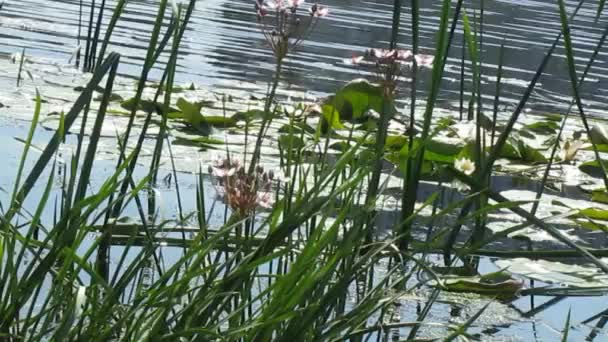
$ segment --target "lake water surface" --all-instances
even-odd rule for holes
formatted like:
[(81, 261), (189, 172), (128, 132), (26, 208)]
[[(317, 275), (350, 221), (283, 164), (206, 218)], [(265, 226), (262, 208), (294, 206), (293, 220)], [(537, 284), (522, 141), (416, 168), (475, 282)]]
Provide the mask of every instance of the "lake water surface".
[[(252, 91), (264, 89), (273, 69), (272, 56), (256, 26), (252, 0), (199, 0), (181, 49), (177, 81), (185, 83), (193, 82), (204, 87)], [(323, 3), (330, 7), (331, 15), (322, 21), (297, 54), (290, 59), (282, 88), (294, 89), (294, 94), (320, 96), (332, 92), (350, 80), (367, 74), (343, 63), (344, 59), (373, 47), (387, 47), (391, 29), (392, 1), (327, 0)], [(491, 110), (500, 44), (505, 43), (505, 72), (503, 79), (501, 108), (505, 110), (515, 106), (547, 49), (561, 29), (556, 1), (485, 1), (483, 30), (483, 91), (487, 109)], [(0, 58), (6, 58), (27, 48), (27, 55), (66, 63), (71, 58), (86, 32), (79, 29), (79, 21), (86, 25), (90, 0), (85, 0), (81, 11), (79, 0), (6, 0), (0, 12)], [(536, 297), (536, 303), (528, 297), (512, 302), (511, 309), (524, 312), (541, 307), (540, 314), (496, 329), (495, 335), (484, 331), (485, 336), (496, 336), (502, 340), (538, 340), (549, 341), (557, 339), (568, 309), (572, 307), (576, 323), (604, 309), (605, 297), (568, 298)], [(123, 54), (121, 73), (136, 78), (144, 57), (150, 28), (155, 15), (155, 0), (131, 0), (115, 32), (111, 49)], [(529, 103), (531, 112), (564, 111), (570, 100), (570, 86), (563, 49), (559, 48)], [(604, 18), (595, 23), (596, 3), (584, 4), (574, 23), (575, 49), (580, 72), (590, 56), (607, 22)], [(12, 190), (11, 178), (18, 163), (21, 145), (11, 136), (25, 136), (27, 124), (0, 117), (0, 142), (8, 152), (8, 166), (0, 170), (0, 187)], [(605, 99), (608, 83), (607, 55), (601, 52), (582, 92), (590, 113), (600, 116), (608, 109)], [(447, 108), (458, 108), (462, 34), (456, 34), (440, 96), (440, 105)], [(421, 20), (421, 51), (432, 54), (441, 1), (422, 1)], [(400, 46), (407, 49), (411, 44), (410, 13), (405, 0), (400, 36)], [(578, 326), (570, 335), (581, 341), (593, 331), (591, 323)], [(182, 176), (184, 197), (194, 198), (194, 177)], [(482, 261), (482, 271), (496, 271), (496, 267), (488, 257)], [(437, 320), (445, 320), (448, 304), (438, 308)], [(469, 15), (479, 11), (480, 2), (467, 4)], [(14, 79), (4, 78), (0, 73), (0, 86), (14, 85)], [(37, 143), (42, 144), (49, 139), (49, 132), (37, 136)], [(425, 91), (429, 73), (422, 75), (421, 94)], [(567, 8), (571, 11), (577, 3), (570, 1)], [(172, 189), (162, 189), (168, 199)], [(106, 163), (107, 168), (111, 170), (113, 163)], [(167, 211), (176, 209), (171, 203)], [(110, 9), (115, 4), (109, 0)]]
[[(258, 30), (253, 9), (253, 0), (208, 0), (198, 2), (181, 50), (178, 81), (225, 88), (248, 88), (254, 83), (263, 89), (271, 74), (273, 59), (266, 44)], [(325, 0), (331, 11), (330, 16), (322, 20), (299, 51), (289, 62), (283, 86), (315, 95), (330, 93), (351, 79), (366, 75), (361, 71), (343, 64), (343, 60), (371, 48), (386, 48), (390, 35), (393, 5), (391, 0), (370, 1), (362, 0)], [(484, 1), (483, 32), (483, 94), (488, 111), (494, 97), (497, 66), (501, 42), (505, 44), (504, 69), (501, 96), (501, 108), (507, 110), (516, 104), (548, 48), (561, 29), (557, 1)], [(26, 54), (68, 61), (79, 44), (86, 45), (79, 37), (87, 37), (85, 28), (79, 29), (79, 20), (87, 26), (90, 1), (83, 1), (82, 13), (79, 0), (7, 0), (0, 12), (0, 54), (12, 54), (27, 48)], [(122, 73), (137, 76), (147, 45), (147, 40), (156, 9), (152, 0), (131, 0), (113, 36), (112, 49), (123, 54)], [(570, 100), (571, 91), (563, 48), (558, 48), (529, 104), (529, 110), (537, 112), (564, 111)], [(583, 69), (600, 37), (606, 22), (604, 18), (595, 23), (597, 3), (587, 1), (572, 24), (579, 72)], [(582, 92), (588, 112), (601, 116), (607, 107), (604, 100), (608, 83), (607, 55), (601, 51)], [(456, 33), (440, 96), (445, 107), (458, 107), (462, 34)], [(441, 1), (421, 1), (421, 52), (433, 53)], [(401, 48), (409, 48), (411, 43), (411, 23), (408, 2), (404, 1), (399, 42)], [(465, 2), (470, 17), (479, 16), (480, 1)], [(570, 12), (579, 2), (567, 1)], [(429, 77), (428, 72), (421, 76), (423, 84)], [(108, 1), (109, 8), (113, 8), (114, 2)], [(427, 88), (419, 86), (421, 93)], [(470, 76), (467, 66), (464, 73)]]

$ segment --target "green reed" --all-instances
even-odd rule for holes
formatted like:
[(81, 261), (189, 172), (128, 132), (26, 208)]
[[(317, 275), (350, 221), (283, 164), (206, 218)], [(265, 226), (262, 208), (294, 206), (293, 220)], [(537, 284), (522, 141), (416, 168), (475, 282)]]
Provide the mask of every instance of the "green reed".
[[(435, 45), (435, 58), (423, 116), (416, 117), (418, 71), (414, 60), (410, 94), (409, 127), (401, 212), (390, 236), (375, 238), (376, 201), (388, 185), (380, 181), (387, 152), (388, 123), (394, 118), (393, 94), (384, 91), (378, 128), (359, 139), (349, 126), (345, 147), (330, 160), (330, 139), (338, 134), (330, 126), (322, 142), (320, 128), (314, 133), (306, 132), (307, 122), (275, 105), (284, 59), (277, 57), (249, 167), (253, 171), (261, 155), (260, 146), (274, 118), (283, 113), (289, 118), (288, 145), (279, 145), (281, 162), (291, 180), (275, 196), (277, 202), (269, 211), (245, 217), (233, 215), (222, 224), (211, 219), (211, 209), (205, 198), (212, 191), (201, 166), (195, 175), (178, 174), (171, 140), (172, 128), (166, 109), (173, 101), (180, 46), (197, 2), (190, 0), (187, 9), (164, 0), (157, 2), (157, 12), (124, 136), (115, 136), (118, 148), (115, 168), (100, 186), (94, 174), (101, 137), (120, 60), (118, 53), (106, 54), (111, 35), (128, 2), (117, 1), (104, 40), (100, 40), (105, 0), (100, 5), (96, 24), (92, 2), (84, 67), (92, 72), (90, 80), (30, 169), (26, 171), (45, 95), (37, 94), (34, 112), (8, 205), (0, 208), (0, 337), (10, 340), (206, 340), (263, 341), (295, 338), (307, 341), (385, 340), (407, 328), (409, 341), (417, 338), (444, 287), (435, 287), (412, 322), (397, 320), (403, 297), (426, 285), (418, 276), (422, 271), (438, 282), (441, 278), (425, 256), (429, 253), (444, 252), (447, 266), (455, 266), (452, 253), (464, 260), (474, 254), (535, 257), (584, 257), (606, 273), (608, 268), (600, 258), (608, 252), (582, 247), (542, 218), (521, 208), (524, 202), (509, 200), (490, 189), (493, 167), (563, 34), (554, 40), (505, 127), (494, 142), (504, 53), (503, 43), (498, 69), (490, 147), (483, 140), (481, 82), (483, 75), (483, 1), (478, 22), (471, 23), (462, 1), (443, 1)], [(461, 68), (464, 79), (465, 51), (473, 72), (470, 101), (475, 107), (475, 162), (478, 168), (471, 177), (446, 169), (473, 189), (461, 199), (441, 208), (439, 189), (421, 203), (418, 193), (427, 146), (439, 129), (432, 124), (457, 23), (462, 23), (464, 43)], [(534, 225), (570, 247), (565, 251), (493, 251), (485, 246), (511, 232)], [(154, 193), (162, 158), (166, 156), (175, 186), (176, 216), (163, 222), (158, 216), (158, 203)], [(560, 11), (574, 99), (582, 119), (586, 119), (581, 103), (580, 87), (605, 41), (606, 30), (581, 76), (577, 77), (565, 9), (560, 0)], [(159, 65), (164, 71), (153, 102), (164, 97), (153, 110), (146, 110), (138, 136), (131, 137), (151, 70)], [(506, 209), (515, 213), (525, 222), (493, 236), (483, 236), (486, 215)], [(462, 338), (491, 304), (493, 299), (457, 327), (444, 324), (446, 341)], [(159, 127), (151, 159), (142, 177), (136, 177), (145, 140), (154, 124)], [(413, 0), (411, 4), (413, 54), (420, 49), (420, 2)], [(72, 131), (78, 131), (75, 148), (66, 166), (58, 164), (60, 148)], [(187, 212), (181, 179), (195, 178), (195, 211)], [(454, 244), (461, 225), (476, 219), (476, 229), (465, 246)], [(402, 2), (395, 0), (390, 48), (397, 48)], [(567, 117), (562, 122), (538, 195), (540, 199)], [(414, 240), (411, 230), (418, 224), (430, 226), (427, 241)], [(34, 189), (42, 189), (33, 213), (24, 204)], [(181, 249), (174, 261), (165, 258), (162, 243)], [(136, 224), (120, 223), (130, 208), (136, 210)], [(92, 102), (94, 91), (104, 84), (100, 103)], [(53, 184), (59, 176), (64, 181), (57, 195)], [(161, 53), (169, 53), (168, 61), (162, 66), (158, 61)], [(43, 219), (45, 212), (55, 211), (52, 222)], [(432, 217), (423, 217), (422, 210), (432, 207)], [(568, 314), (563, 338), (568, 336), (570, 318)], [(168, 232), (182, 233), (178, 238), (162, 235)], [(310, 143), (294, 146), (306, 137), (310, 137)], [(247, 118), (246, 131), (256, 122)], [(171, 21), (166, 23), (165, 12), (171, 11)], [(437, 223), (444, 220), (451, 223), (444, 228)], [(436, 243), (444, 237), (448, 244)], [(420, 136), (414, 130), (421, 125)]]

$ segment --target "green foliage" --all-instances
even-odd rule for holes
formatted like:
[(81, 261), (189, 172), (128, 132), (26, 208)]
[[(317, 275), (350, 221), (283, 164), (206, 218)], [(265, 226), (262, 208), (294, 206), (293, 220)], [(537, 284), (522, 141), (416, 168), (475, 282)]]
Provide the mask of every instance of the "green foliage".
[[(350, 82), (333, 95), (329, 97), (322, 106), (322, 114), (323, 118), (322, 125), (322, 132), (327, 132), (327, 128), (339, 129), (343, 129), (342, 121), (359, 120), (366, 119), (366, 115), (369, 110), (373, 110), (380, 115), (388, 107), (390, 117), (396, 111), (391, 99), (385, 99), (382, 87), (371, 83), (366, 80), (359, 79)], [(391, 101), (389, 105), (384, 107), (384, 100)]]
[(261, 119), (268, 118), (272, 115), (266, 114), (263, 110), (255, 109), (251, 109), (253, 110), (244, 111), (235, 113), (232, 117), (233, 120), (237, 121), (241, 121), (252, 122), (250, 121)]
[(475, 293), (498, 298), (504, 300), (511, 299), (517, 296), (523, 286), (523, 282), (513, 279), (510, 274), (503, 271), (499, 271), (482, 275), (470, 276), (447, 276), (441, 277), (441, 282), (432, 284), (451, 292), (460, 292)]
[[(603, 169), (600, 164), (597, 160), (591, 160), (593, 161), (588, 161), (581, 164), (578, 167), (581, 171), (589, 175), (597, 178), (601, 178), (605, 176)], [(605, 167), (608, 166), (608, 161), (602, 159), (602, 163)]]
[(286, 134), (281, 134), (278, 139), (279, 144), (281, 148), (286, 150), (289, 149), (300, 149), (304, 147), (305, 145), (304, 141), (299, 136)]
[(202, 136), (202, 137), (191, 138), (187, 138), (179, 137), (174, 140), (174, 144), (178, 145), (199, 147), (203, 149), (216, 149), (218, 145), (224, 145), (225, 141), (213, 138), (207, 137)]
[(201, 111), (204, 105), (204, 102), (189, 102), (183, 98), (179, 98), (176, 103), (177, 107), (181, 110), (181, 117), (187, 122), (195, 129), (201, 132), (202, 134), (207, 135), (209, 134), (211, 129), (210, 125), (205, 118), (201, 113)]
[[(603, 273), (608, 267), (587, 248), (581, 247), (551, 225), (521, 207), (527, 202), (508, 200), (487, 188), (496, 158), (518, 159), (528, 164), (548, 162), (540, 151), (509, 135), (556, 45), (552, 46), (512, 117), (500, 131), (498, 142), (481, 155), (482, 143), (450, 144), (435, 137), (436, 132), (452, 123), (448, 117), (432, 128), (433, 115), (454, 30), (460, 16), (455, 12), (451, 32), (448, 28), (452, 2), (443, 0), (433, 72), (422, 125), (414, 120), (415, 101), (411, 102), (412, 125), (409, 137), (386, 130), (386, 125), (396, 112), (393, 101), (385, 96), (383, 87), (361, 80), (350, 82), (322, 105), (322, 132), (328, 134), (324, 146), (315, 128), (293, 116), (274, 138), (282, 152), (280, 162), (290, 180), (270, 190), (277, 200), (273, 208), (251, 217), (230, 216), (230, 207), (217, 201), (208, 212), (205, 200), (218, 197), (206, 184), (202, 171), (196, 174), (196, 211), (184, 212), (171, 144), (229, 150), (230, 141), (206, 137), (172, 139), (167, 119), (180, 119), (206, 136), (213, 127), (234, 127), (238, 121), (260, 126), (256, 150), (274, 118), (284, 115), (280, 106), (270, 111), (280, 74), (280, 66), (265, 110), (247, 110), (228, 117), (202, 115), (207, 102), (192, 102), (180, 97), (172, 108), (171, 94), (184, 90), (173, 85), (179, 43), (195, 1), (183, 18), (181, 5), (174, 3), (171, 23), (163, 25), (169, 1), (161, 0), (136, 96), (121, 103), (130, 116), (126, 134), (118, 139), (118, 163), (101, 185), (94, 176), (97, 150), (108, 102), (116, 100), (111, 88), (120, 56), (112, 54), (102, 63), (97, 63), (92, 78), (70, 111), (61, 118), (60, 127), (40, 154), (23, 183), (22, 176), (43, 100), (38, 95), (35, 111), (8, 208), (0, 207), (0, 336), (14, 335), (18, 340), (205, 340), (256, 341), (297, 339), (307, 341), (364, 340), (388, 333), (386, 322), (370, 323), (370, 318), (383, 318), (413, 289), (426, 285), (416, 277), (430, 273), (437, 288), (414, 323), (398, 322), (413, 328), (408, 339), (412, 341), (441, 290), (483, 294), (507, 300), (524, 293), (592, 294), (607, 290)], [(567, 252), (593, 262), (595, 266), (568, 265), (529, 259), (497, 260), (506, 270), (484, 275), (436, 277), (425, 256), (441, 241), (464, 252), (463, 261), (495, 238), (460, 245), (445, 238), (447, 232), (456, 236), (459, 230), (448, 225), (455, 220), (458, 225), (498, 210), (512, 210), (524, 223), (507, 229), (513, 232), (533, 224), (570, 248)], [(378, 236), (373, 223), (378, 213), (375, 203), (389, 182), (378, 187), (383, 158), (395, 164), (405, 179), (401, 218), (394, 235)], [(456, 158), (470, 158), (479, 163), (475, 175), (461, 179), (472, 189), (443, 208), (443, 189), (432, 193), (421, 206), (433, 208), (429, 218), (416, 205), (420, 180), (453, 181), (452, 166)], [(60, 147), (76, 120), (89, 107), (94, 90), (102, 93), (89, 135), (80, 135), (72, 159), (65, 165), (55, 162), (65, 158)], [(158, 216), (162, 205), (154, 201), (159, 182), (156, 178), (162, 153), (168, 153), (173, 173), (166, 180), (177, 197), (166, 200), (175, 211), (166, 222)], [(481, 44), (474, 24), (463, 11), (464, 36), (471, 58), (475, 88), (481, 76)], [(161, 82), (153, 85), (158, 91), (153, 101), (140, 98), (150, 72), (169, 41), (174, 45)], [(604, 209), (591, 208), (579, 210), (573, 221), (584, 228), (604, 230), (608, 215)], [(142, 145), (152, 124), (160, 127), (148, 172), (140, 172)], [(511, 277), (510, 273), (569, 286), (564, 289), (522, 289), (522, 283)], [(522, 135), (553, 134), (559, 127), (555, 116), (521, 129)], [(487, 308), (489, 303), (458, 326), (451, 325), (446, 341), (462, 337)], [(378, 134), (341, 136), (331, 130), (344, 129), (346, 120), (364, 122), (363, 129)], [(427, 240), (401, 240), (413, 222), (429, 230)], [(135, 144), (130, 133), (138, 110), (146, 113)], [(32, 212), (24, 204), (35, 186), (43, 191)], [(495, 120), (479, 115), (476, 128), (494, 129)], [(119, 1), (108, 30), (112, 31), (126, 2)], [(603, 173), (599, 162), (582, 164), (580, 169)], [(608, 202), (604, 191), (592, 193), (592, 200)], [(180, 251), (167, 259), (164, 244)], [(570, 65), (573, 59), (569, 38), (565, 38)], [(381, 115), (380, 120), (365, 117), (371, 109)], [(600, 151), (608, 142), (594, 138)], [(212, 211), (216, 204), (225, 213), (217, 216)], [(418, 2), (414, 0), (412, 13), (418, 13)], [(217, 188), (226, 180), (214, 178)], [(253, 171), (258, 160), (247, 162)], [(104, 88), (99, 84), (106, 76), (108, 80)], [(415, 127), (423, 129), (414, 139)], [(506, 253), (540, 252), (515, 250)], [(101, 54), (110, 40), (107, 35)], [(538, 268), (552, 271), (537, 274)], [(482, 195), (493, 200), (481, 201)]]
[(135, 111), (135, 103), (139, 101), (139, 105), (137, 106), (137, 110), (141, 110), (147, 113), (155, 113), (159, 112), (161, 114), (166, 114), (175, 112), (179, 112), (179, 109), (167, 106), (160, 102), (156, 102), (148, 100), (141, 100), (137, 101), (136, 98), (130, 98), (120, 103), (121, 107), (129, 111)]
[(532, 163), (546, 163), (547, 161), (546, 157), (542, 153), (528, 145), (522, 140), (517, 141), (517, 147), (522, 161)]
[(529, 124), (524, 126), (524, 130), (525, 129), (538, 134), (544, 134), (546, 135), (551, 134), (555, 134), (556, 132), (559, 128), (559, 123), (555, 121), (540, 121)]
[(608, 192), (604, 190), (595, 190), (597, 191), (593, 191), (591, 195), (591, 200), (597, 202), (608, 204)]

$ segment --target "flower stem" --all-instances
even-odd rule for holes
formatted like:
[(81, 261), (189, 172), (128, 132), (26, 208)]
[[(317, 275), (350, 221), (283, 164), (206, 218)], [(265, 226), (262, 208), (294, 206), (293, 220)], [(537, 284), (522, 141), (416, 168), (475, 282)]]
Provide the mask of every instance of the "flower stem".
[(251, 174), (255, 171), (255, 168), (260, 157), (260, 151), (263, 138), (265, 131), (270, 124), (272, 120), (272, 115), (270, 115), (270, 109), (272, 105), (280, 79), (282, 69), (283, 61), (285, 55), (277, 56), (277, 60), (276, 67), (273, 82), (267, 95), (265, 104), (264, 109), (264, 115), (260, 129), (258, 133), (254, 149), (249, 167), (248, 173)]

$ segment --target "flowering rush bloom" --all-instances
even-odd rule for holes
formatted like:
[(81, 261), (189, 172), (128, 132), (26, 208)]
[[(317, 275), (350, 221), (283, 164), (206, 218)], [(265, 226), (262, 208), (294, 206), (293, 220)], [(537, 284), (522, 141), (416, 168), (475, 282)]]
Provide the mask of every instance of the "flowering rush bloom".
[(327, 7), (321, 6), (316, 3), (312, 5), (310, 9), (310, 14), (314, 17), (324, 17), (328, 15), (329, 14), (329, 10)]
[(298, 11), (304, 4), (306, 0), (255, 0), (254, 6), (260, 26), (261, 31), (267, 41), (271, 46), (276, 57), (283, 58), (288, 54), (289, 50), (295, 49), (306, 37), (310, 32), (319, 18), (327, 16), (329, 12), (328, 8), (320, 5), (315, 2), (309, 8), (310, 20), (303, 20)]
[(223, 197), (227, 205), (244, 217), (251, 215), (256, 208), (271, 209), (274, 203), (273, 188), (273, 183), (276, 179), (273, 170), (267, 171), (262, 167), (258, 165), (253, 174), (248, 174), (245, 169), (242, 163), (236, 159), (225, 158), (221, 158), (213, 162), (209, 167), (209, 172), (212, 177), (212, 181), (219, 195)]
[(434, 56), (423, 54), (416, 54), (415, 56), (411, 50), (403, 49), (383, 49), (373, 48), (367, 50), (363, 56), (353, 56), (352, 58), (344, 60), (345, 64), (354, 65), (360, 64), (363, 62), (367, 62), (382, 65), (396, 63), (411, 66), (414, 59), (419, 67), (431, 68), (434, 60)]

